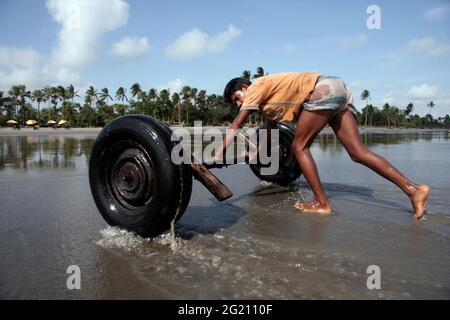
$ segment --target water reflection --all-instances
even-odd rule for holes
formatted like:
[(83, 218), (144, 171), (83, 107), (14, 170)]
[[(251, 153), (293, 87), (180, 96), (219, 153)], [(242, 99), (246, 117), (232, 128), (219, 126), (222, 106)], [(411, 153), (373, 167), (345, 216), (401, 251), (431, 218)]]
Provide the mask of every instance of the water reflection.
[[(448, 132), (442, 131), (438, 131), (434, 132), (426, 132), (404, 133), (403, 132), (397, 133), (388, 132), (382, 133), (361, 133), (361, 139), (363, 144), (369, 147), (377, 145), (388, 145), (406, 143), (404, 142), (419, 141), (444, 140), (448, 140)], [(319, 146), (320, 149), (324, 151), (328, 151), (332, 153), (338, 153), (342, 151), (342, 146), (337, 138), (334, 134), (322, 134), (317, 137), (315, 141)]]
[[(0, 170), (7, 168), (17, 169), (46, 168), (74, 168), (78, 165), (76, 159), (84, 157), (83, 165), (87, 166), (94, 138), (82, 138), (59, 136), (6, 136), (0, 138)], [(368, 146), (372, 146), (380, 144), (398, 144), (406, 142), (421, 140), (425, 141), (436, 140), (448, 140), (448, 133), (444, 131), (438, 132), (410, 133), (365, 133), (361, 134), (361, 138), (364, 144)], [(321, 150), (333, 153), (338, 153), (342, 152), (342, 146), (334, 134), (321, 134), (316, 138), (315, 142)], [(203, 149), (209, 142), (202, 142)]]
[(92, 138), (83, 138), (43, 136), (7, 136), (5, 137), (0, 137), (0, 171), (8, 168), (25, 170), (37, 168), (49, 168), (53, 169), (58, 168), (75, 168), (77, 163), (76, 158), (84, 158), (84, 163), (87, 167), (92, 145), (94, 141)]

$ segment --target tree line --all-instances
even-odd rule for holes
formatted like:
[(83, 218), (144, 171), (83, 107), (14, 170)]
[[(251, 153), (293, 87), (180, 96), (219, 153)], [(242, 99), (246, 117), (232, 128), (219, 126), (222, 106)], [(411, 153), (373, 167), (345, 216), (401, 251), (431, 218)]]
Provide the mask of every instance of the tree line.
[[(82, 97), (72, 84), (67, 87), (61, 86), (47, 86), (41, 89), (31, 91), (24, 85), (14, 85), (6, 92), (0, 91), (0, 126), (5, 126), (7, 121), (13, 119), (23, 126), (28, 119), (36, 120), (39, 125), (45, 125), (49, 119), (58, 122), (65, 119), (70, 127), (102, 127), (115, 118), (129, 114), (139, 114), (148, 115), (172, 125), (192, 126), (194, 121), (202, 121), (204, 125), (227, 125), (232, 122), (238, 111), (226, 103), (221, 95), (212, 94), (208, 95), (205, 90), (201, 90), (186, 85), (178, 92), (171, 93), (169, 89), (158, 90), (151, 87), (147, 92), (139, 83), (135, 83), (128, 89), (120, 86), (114, 93), (107, 88), (98, 89), (91, 85), (87, 89)], [(431, 111), (436, 105), (432, 102), (428, 103), (429, 113), (423, 117), (412, 113), (415, 107), (411, 102), (403, 109), (386, 103), (380, 108), (369, 103), (371, 94), (368, 90), (364, 90), (361, 95), (361, 99), (366, 101), (366, 105), (357, 116), (359, 124), (365, 126), (410, 127), (443, 127), (450, 128), (450, 118), (448, 114), (444, 117), (433, 118)], [(246, 69), (241, 76), (249, 80), (267, 75), (262, 67), (258, 67), (253, 75)], [(252, 114), (247, 121), (251, 124), (259, 124), (262, 120), (261, 115)], [(75, 98), (81, 98), (81, 102), (75, 102)]]
[(386, 103), (381, 107), (379, 107), (369, 104), (370, 96), (370, 92), (367, 90), (363, 90), (360, 97), (360, 99), (366, 101), (366, 106), (359, 112), (357, 116), (359, 124), (365, 127), (370, 126), (396, 128), (402, 127), (421, 128), (450, 128), (450, 117), (447, 113), (444, 117), (439, 117), (435, 118), (431, 115), (432, 109), (436, 107), (436, 104), (432, 101), (426, 104), (428, 111), (426, 115), (422, 117), (417, 114), (413, 114), (414, 108), (414, 104), (411, 102), (406, 105), (404, 109)]

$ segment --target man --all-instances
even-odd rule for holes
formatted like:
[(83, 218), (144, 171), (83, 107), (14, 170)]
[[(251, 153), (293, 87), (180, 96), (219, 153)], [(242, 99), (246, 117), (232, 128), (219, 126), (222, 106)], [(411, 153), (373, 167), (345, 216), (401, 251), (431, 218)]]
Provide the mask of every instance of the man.
[(309, 149), (315, 137), (328, 123), (353, 160), (366, 166), (398, 186), (409, 198), (412, 204), (415, 218), (421, 219), (426, 210), (428, 197), (430, 190), (429, 186), (424, 184), (416, 184), (406, 177), (385, 159), (366, 148), (361, 142), (355, 117), (356, 113), (351, 92), (342, 79), (334, 76), (327, 76), (314, 72), (290, 72), (270, 75), (258, 78), (253, 83), (243, 78), (232, 79), (224, 89), (224, 99), (241, 109), (232, 123), (220, 149), (215, 156), (215, 161), (221, 161), (228, 145), (233, 141), (236, 130), (241, 128), (251, 112), (260, 110), (270, 129), (276, 128), (276, 121), (297, 121), (296, 132), (292, 148), (304, 176), (313, 191), (314, 199), (310, 202), (297, 202), (294, 207), (302, 212), (308, 212), (324, 214), (332, 214), (332, 208), (321, 183), (316, 165)]

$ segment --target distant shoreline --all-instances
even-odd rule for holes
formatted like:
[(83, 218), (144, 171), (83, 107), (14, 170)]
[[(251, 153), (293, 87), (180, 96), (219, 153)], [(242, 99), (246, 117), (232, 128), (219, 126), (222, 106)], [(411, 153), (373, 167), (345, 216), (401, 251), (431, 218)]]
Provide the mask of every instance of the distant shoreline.
[[(0, 127), (0, 136), (27, 136), (50, 135), (77, 135), (84, 134), (92, 136), (96, 136), (102, 129), (101, 127), (89, 128), (69, 128), (71, 129), (59, 128), (55, 129), (46, 127), (35, 130), (32, 128), (24, 127), (20, 129), (16, 129), (8, 127)], [(436, 132), (450, 132), (450, 129), (441, 129), (399, 128), (373, 127), (362, 128), (364, 127), (359, 127), (360, 134), (367, 133), (383, 134), (386, 133), (413, 133)], [(225, 130), (229, 127), (223, 126), (205, 126), (204, 129), (216, 128), (220, 130)], [(334, 132), (328, 127), (327, 127), (321, 131), (321, 134), (329, 134)], [(192, 131), (195, 127), (172, 127), (175, 128), (184, 128)]]

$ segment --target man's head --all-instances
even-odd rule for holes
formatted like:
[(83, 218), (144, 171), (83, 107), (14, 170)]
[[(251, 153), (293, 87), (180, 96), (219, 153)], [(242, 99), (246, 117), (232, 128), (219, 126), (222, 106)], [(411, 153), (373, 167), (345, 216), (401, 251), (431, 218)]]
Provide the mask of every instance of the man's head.
[(224, 92), (223, 96), (226, 102), (228, 102), (233, 104), (240, 108), (245, 98), (247, 89), (251, 84), (252, 83), (248, 80), (244, 78), (235, 78), (231, 80), (230, 80), (226, 86), (224, 90)]

